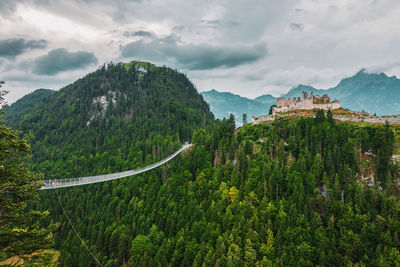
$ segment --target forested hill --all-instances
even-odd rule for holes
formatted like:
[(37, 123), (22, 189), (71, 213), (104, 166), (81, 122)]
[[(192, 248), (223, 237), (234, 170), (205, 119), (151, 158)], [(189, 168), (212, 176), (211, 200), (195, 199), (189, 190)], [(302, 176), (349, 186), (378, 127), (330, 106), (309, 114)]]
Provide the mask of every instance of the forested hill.
[(26, 114), (32, 107), (33, 106), (38, 104), (39, 103), (43, 103), (41, 102), (46, 100), (45, 99), (55, 93), (56, 91), (48, 89), (37, 89), (37, 90), (29, 94), (24, 96), (18, 100), (10, 106), (7, 106), (3, 109), (6, 113), (7, 118), (11, 121), (20, 121), (20, 116)]
[(76, 153), (77, 157), (93, 155), (105, 152), (115, 155), (120, 150), (128, 151), (131, 147), (137, 145), (141, 142), (151, 142), (154, 138), (170, 136), (177, 142), (190, 140), (194, 130), (200, 127), (204, 127), (214, 119), (207, 104), (185, 75), (166, 67), (158, 67), (152, 64), (144, 62), (133, 62), (126, 64), (121, 63), (104, 66), (56, 92), (27, 108), (22, 106), (36, 95), (30, 95), (10, 106), (7, 116), (9, 126), (26, 133), (30, 131), (35, 136), (32, 140), (33, 162), (41, 164), (47, 160), (56, 161)]
[[(397, 183), (398, 167), (390, 160), (394, 147), (394, 131), (388, 126), (363, 126), (343, 123), (337, 124), (329, 117), (319, 114), (317, 118), (283, 119), (270, 124), (247, 125), (236, 131), (233, 118), (217, 122), (206, 130), (201, 129), (194, 133), (192, 150), (168, 164), (166, 168), (113, 182), (77, 188), (58, 190), (78, 230), (104, 266), (170, 266), (395, 266), (399, 261), (400, 208)], [(53, 220), (62, 222), (57, 238), (63, 266), (95, 266), (95, 262), (83, 248), (58, 209), (52, 192), (46, 192), (42, 197), (42, 208), (50, 206)], [(82, 159), (77, 167), (83, 171), (88, 166)], [(89, 166), (110, 164), (102, 161), (93, 162), (89, 162)], [(375, 184), (370, 186), (371, 181), (360, 178), (374, 176)]]
[[(399, 262), (400, 208), (398, 183), (399, 169), (390, 158), (395, 151), (399, 154), (395, 141), (400, 134), (398, 129), (389, 126), (337, 123), (328, 115), (318, 112), (316, 118), (280, 119), (268, 124), (246, 125), (236, 130), (234, 118), (213, 121), (207, 105), (184, 75), (170, 69), (145, 63), (134, 62), (130, 64), (113, 64), (102, 68), (54, 94), (19, 117), (21, 121), (13, 121), (14, 128), (30, 131), (36, 136), (31, 141), (33, 153), (32, 168), (43, 173), (46, 178), (61, 178), (99, 174), (131, 169), (156, 161), (175, 150), (182, 141), (189, 139), (195, 144), (190, 150), (161, 167), (139, 175), (110, 182), (57, 190), (73, 223), (85, 242), (104, 266), (378, 266), (392, 266)], [(96, 266), (96, 262), (84, 248), (65, 218), (52, 189), (41, 193), (41, 201), (34, 204), (36, 208), (51, 211), (44, 224), (52, 221), (62, 223), (55, 234), (56, 249), (60, 250), (60, 266)]]

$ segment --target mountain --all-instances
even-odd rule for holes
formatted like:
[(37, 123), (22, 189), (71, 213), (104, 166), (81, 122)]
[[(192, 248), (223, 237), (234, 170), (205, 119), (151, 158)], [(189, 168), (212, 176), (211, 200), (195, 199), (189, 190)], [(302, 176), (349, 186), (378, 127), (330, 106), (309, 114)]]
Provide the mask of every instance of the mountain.
[(325, 90), (321, 89), (316, 89), (310, 86), (299, 85), (281, 97), (300, 97), (302, 91), (310, 92), (314, 90), (314, 94), (328, 94), (333, 99), (338, 99), (344, 108), (356, 111), (365, 111), (379, 115), (394, 115), (400, 113), (400, 80), (395, 76), (389, 77), (383, 73), (378, 74), (372, 73), (368, 73), (363, 69), (355, 75), (351, 77), (343, 79), (339, 84), (334, 87)]
[[(61, 149), (65, 154), (79, 146), (87, 154), (105, 151), (108, 141), (107, 136), (111, 130), (114, 136), (119, 136), (114, 145), (130, 144), (134, 141), (146, 140), (153, 137), (157, 134), (164, 136), (176, 136), (181, 140), (189, 140), (192, 136), (192, 131), (198, 127), (205, 127), (213, 117), (206, 103), (185, 75), (165, 67), (158, 67), (152, 64), (143, 62), (132, 62), (128, 64), (111, 64), (103, 67), (56, 92), (38, 91), (23, 98), (10, 106), (6, 118), (10, 127), (24, 132), (31, 131), (35, 134), (32, 143), (33, 155), (40, 149)], [(38, 162), (42, 162), (49, 159), (52, 155), (40, 155)], [(49, 94), (45, 99), (38, 97), (44, 94)], [(82, 145), (81, 140), (89, 141)], [(28, 101), (31, 105), (25, 105)]]
[(276, 104), (276, 97), (273, 96), (269, 94), (265, 94), (267, 95), (263, 95), (256, 98), (254, 100), (261, 103), (269, 105), (273, 105)]
[[(69, 85), (44, 97), (45, 91), (38, 91), (25, 97), (11, 105), (6, 116), (8, 126), (26, 133), (30, 132), (34, 136), (30, 141), (32, 152), (31, 168), (35, 171), (43, 173), (46, 179), (75, 177), (102, 174), (132, 169), (158, 161), (177, 150), (184, 141), (190, 141), (195, 130), (213, 125), (213, 115), (210, 111), (208, 105), (185, 75), (167, 67), (159, 67), (149, 63), (135, 61), (127, 64), (120, 63), (104, 66)], [(175, 162), (180, 163), (178, 156), (173, 162), (148, 173), (120, 181), (64, 190), (60, 193), (68, 211), (77, 228), (84, 231), (96, 232), (95, 236), (84, 235), (97, 247), (92, 248), (106, 266), (120, 265), (128, 259), (131, 243), (137, 232), (131, 232), (133, 216), (131, 212), (126, 213), (129, 201), (148, 189), (157, 190), (170, 174), (167, 170)], [(67, 224), (52, 192), (41, 192), (41, 202), (34, 204), (41, 210), (50, 210), (52, 220), (63, 223), (56, 233), (56, 249), (61, 251), (61, 264), (67, 266), (91, 266), (87, 251), (73, 249), (81, 247), (68, 223)], [(112, 243), (121, 239), (120, 250), (114, 249)], [(116, 190), (121, 191), (113, 195), (111, 200), (109, 193)], [(114, 212), (123, 212), (122, 218)], [(138, 224), (138, 233), (144, 233)], [(114, 238), (118, 229), (118, 239)], [(115, 232), (109, 245), (112, 232)], [(95, 196), (96, 200), (87, 201)], [(175, 170), (180, 165), (173, 165)]]
[[(44, 223), (55, 222), (61, 225), (54, 234), (55, 249), (60, 251), (59, 266), (96, 266), (96, 261), (83, 246), (83, 241), (102, 266), (393, 266), (400, 260), (398, 237), (400, 233), (399, 221), (398, 168), (391, 159), (396, 138), (392, 127), (337, 123), (320, 111), (316, 117), (284, 118), (272, 124), (248, 124), (236, 130), (233, 119), (214, 120), (207, 104), (185, 75), (169, 68), (142, 62), (104, 66), (21, 112), (21, 108), (15, 108), (18, 120), (8, 120), (13, 127), (33, 134), (31, 168), (49, 178), (55, 179), (93, 175), (132, 169), (158, 161), (177, 149), (186, 139), (195, 144), (187, 151), (160, 167), (135, 176), (102, 183), (40, 192), (41, 200), (28, 205), (35, 210), (48, 210), (50, 214)], [(63, 208), (70, 218), (64, 218)], [(81, 235), (82, 241), (76, 235), (75, 230)], [(8, 164), (16, 164), (12, 159)]]
[(212, 111), (216, 118), (222, 119), (224, 118), (229, 118), (230, 114), (234, 114), (235, 118), (236, 125), (242, 125), (243, 121), (243, 114), (247, 114), (248, 121), (250, 121), (252, 116), (257, 116), (265, 114), (269, 112), (269, 108), (273, 101), (271, 103), (268, 99), (268, 97), (263, 97), (266, 103), (259, 101), (254, 100), (243, 97), (227, 92), (219, 92), (215, 90), (212, 90), (201, 93), (205, 100), (210, 106), (211, 111)]
[[(166, 67), (159, 67), (150, 63), (134, 61), (130, 63), (111, 64), (101, 67), (96, 71), (57, 91), (40, 89), (22, 98), (6, 108), (5, 118), (9, 127), (27, 133), (32, 133), (33, 137), (30, 141), (33, 155), (32, 168), (45, 174), (46, 178), (61, 177), (72, 177), (78, 175), (107, 172), (108, 168), (119, 170), (137, 166), (151, 159), (145, 158), (149, 151), (156, 151), (152, 155), (157, 159), (171, 152), (184, 141), (190, 141), (195, 130), (206, 127), (213, 122), (214, 118), (202, 96), (197, 91), (186, 75)], [(110, 153), (112, 159), (107, 161), (114, 167), (87, 169), (79, 168), (71, 161), (64, 160), (73, 157), (98, 159), (96, 158), (104, 153)], [(56, 171), (48, 165), (59, 161)], [(135, 150), (137, 154), (130, 153)]]
[(303, 85), (301, 84), (296, 87), (292, 88), (289, 92), (284, 95), (280, 96), (286, 98), (301, 97), (303, 91), (308, 92), (314, 92), (314, 94), (318, 94), (322, 95), (326, 93), (326, 90), (321, 89), (317, 89), (311, 86)]
[(11, 117), (19, 114), (26, 114), (27, 111), (33, 106), (43, 101), (54, 93), (56, 92), (56, 91), (48, 89), (37, 89), (37, 90), (31, 93), (24, 96), (18, 100), (10, 106), (6, 106), (4, 109), (7, 115), (7, 118), (11, 120), (18, 121), (19, 119), (20, 118), (13, 117)]

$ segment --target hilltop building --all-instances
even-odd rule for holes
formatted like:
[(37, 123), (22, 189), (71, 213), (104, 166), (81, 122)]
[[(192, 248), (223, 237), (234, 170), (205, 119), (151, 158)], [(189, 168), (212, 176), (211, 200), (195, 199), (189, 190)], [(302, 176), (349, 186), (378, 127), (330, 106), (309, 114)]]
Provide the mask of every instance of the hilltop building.
[[(252, 124), (256, 124), (260, 123), (273, 121), (277, 118), (282, 117), (290, 117), (294, 114), (286, 112), (296, 110), (312, 110), (314, 109), (333, 110), (341, 108), (341, 104), (337, 99), (331, 102), (329, 96), (325, 94), (324, 96), (314, 95), (312, 91), (309, 97), (307, 92), (302, 92), (303, 99), (297, 98), (288, 98), (290, 99), (280, 98), (277, 99), (277, 105), (272, 110), (272, 114), (252, 117)], [(388, 123), (392, 125), (400, 125), (400, 115), (382, 116), (371, 115), (370, 113), (346, 110), (347, 113), (333, 112), (333, 117), (335, 120), (347, 122), (357, 122), (355, 123), (364, 122), (378, 124), (384, 124)], [(308, 112), (295, 112), (294, 115), (305, 116), (313, 116), (314, 111)], [(392, 159), (395, 160), (400, 161), (400, 157)], [(400, 184), (400, 177), (399, 179), (399, 186)]]
[(338, 100), (330, 101), (330, 97), (326, 94), (322, 95), (324, 96), (315, 95), (312, 91), (309, 96), (307, 92), (302, 92), (302, 101), (300, 97), (288, 98), (289, 99), (281, 98), (277, 98), (277, 106), (273, 108), (273, 114), (278, 113), (286, 112), (294, 110), (305, 110), (320, 109), (327, 110), (331, 109), (332, 110), (341, 108), (341, 104)]

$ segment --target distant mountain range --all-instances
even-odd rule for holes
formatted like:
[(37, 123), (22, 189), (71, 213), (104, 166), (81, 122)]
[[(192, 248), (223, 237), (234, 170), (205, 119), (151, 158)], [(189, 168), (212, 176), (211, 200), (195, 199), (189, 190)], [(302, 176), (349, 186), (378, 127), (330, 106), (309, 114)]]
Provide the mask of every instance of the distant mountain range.
[[(328, 94), (332, 100), (337, 99), (341, 102), (342, 107), (356, 111), (365, 111), (373, 114), (382, 115), (389, 115), (400, 114), (400, 80), (395, 76), (388, 77), (384, 72), (379, 74), (371, 73), (367, 73), (364, 68), (355, 75), (351, 77), (343, 79), (337, 86), (327, 89), (318, 89), (311, 86), (299, 85), (293, 88), (287, 93), (281, 96), (285, 98), (300, 97), (303, 91), (310, 92), (321, 95)], [(250, 122), (252, 116), (256, 116), (268, 114), (270, 106), (276, 103), (276, 98), (269, 94), (258, 97), (254, 99), (250, 99), (229, 93), (222, 93), (214, 90), (201, 93), (210, 106), (211, 110), (217, 118), (229, 117), (232, 112), (235, 116), (237, 125), (242, 125), (242, 114), (246, 113)]]
[(237, 95), (227, 92), (219, 92), (215, 90), (210, 90), (202, 93), (204, 100), (210, 105), (210, 109), (214, 114), (215, 117), (221, 119), (225, 117), (228, 118), (232, 113), (235, 117), (235, 121), (237, 126), (242, 125), (243, 117), (244, 112), (248, 117), (248, 121), (251, 121), (251, 116), (257, 116), (269, 113), (269, 108), (272, 104), (276, 103), (276, 99), (273, 96), (269, 95), (260, 96), (260, 99), (250, 99)]

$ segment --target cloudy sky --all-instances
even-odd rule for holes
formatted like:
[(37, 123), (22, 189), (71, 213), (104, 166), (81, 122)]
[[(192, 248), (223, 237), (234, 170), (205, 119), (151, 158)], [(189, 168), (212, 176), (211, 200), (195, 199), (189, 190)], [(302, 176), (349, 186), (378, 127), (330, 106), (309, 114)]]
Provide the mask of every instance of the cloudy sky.
[(201, 0), (33, 0), (0, 0), (0, 80), (6, 80), (5, 88), (11, 92), (6, 96), (9, 103), (38, 88), (59, 89), (97, 68), (104, 63), (137, 60), (145, 60), (161, 65), (166, 65), (186, 73), (200, 91), (211, 90), (228, 91), (251, 98), (268, 93), (278, 96), (300, 83), (322, 88), (334, 87), (342, 78), (353, 75), (363, 67), (372, 72), (380, 72), (400, 76), (400, 0), (394, 0), (247, 0), (215, 1)]

